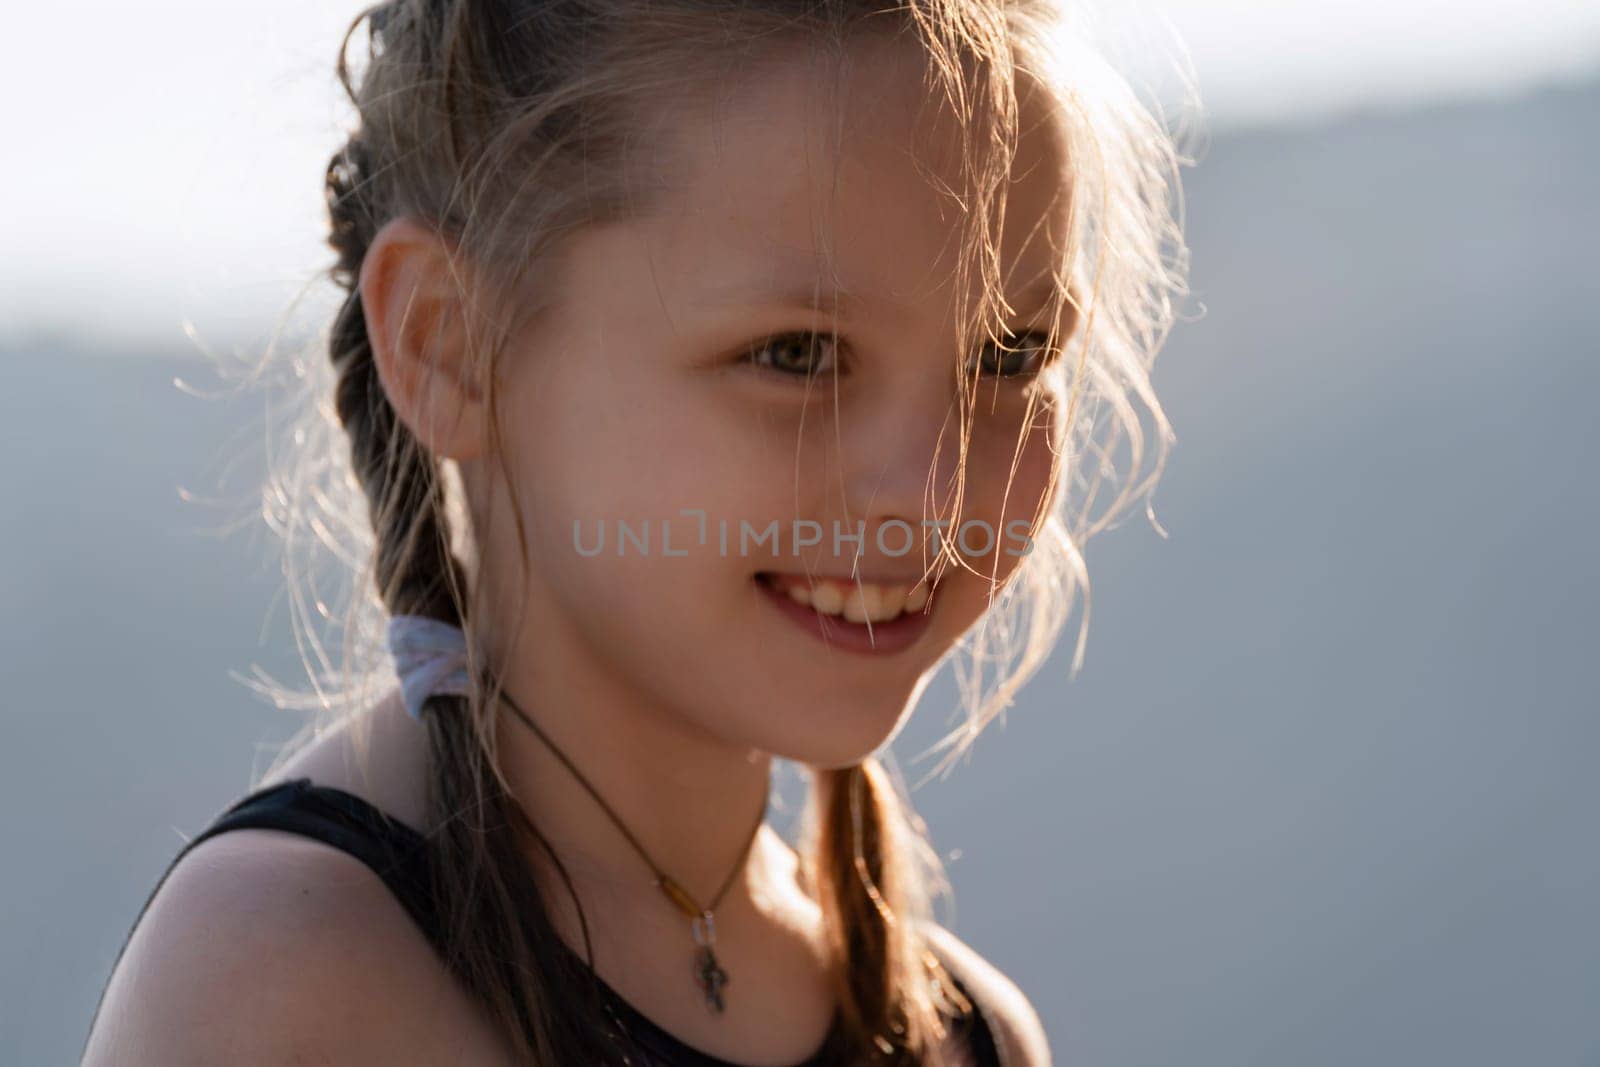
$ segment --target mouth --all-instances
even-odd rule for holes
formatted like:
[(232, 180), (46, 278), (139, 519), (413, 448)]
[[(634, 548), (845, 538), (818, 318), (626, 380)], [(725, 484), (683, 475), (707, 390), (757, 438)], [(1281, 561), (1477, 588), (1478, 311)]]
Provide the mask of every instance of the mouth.
[(882, 654), (899, 652), (915, 643), (929, 628), (936, 604), (937, 585), (922, 581), (865, 581), (762, 571), (753, 578), (767, 599), (781, 614), (827, 644), (848, 651)]

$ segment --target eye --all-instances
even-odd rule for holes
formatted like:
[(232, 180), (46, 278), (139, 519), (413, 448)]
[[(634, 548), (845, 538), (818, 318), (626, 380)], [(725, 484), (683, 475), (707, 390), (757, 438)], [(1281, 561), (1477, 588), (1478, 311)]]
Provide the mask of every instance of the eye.
[(833, 369), (837, 359), (837, 340), (831, 336), (808, 331), (778, 334), (754, 344), (744, 354), (744, 361), (785, 376), (802, 380)]
[(1000, 341), (986, 344), (977, 360), (980, 373), (1009, 377), (1019, 377), (1037, 373), (1053, 356), (1048, 334), (1037, 330), (1018, 332), (1007, 332)]

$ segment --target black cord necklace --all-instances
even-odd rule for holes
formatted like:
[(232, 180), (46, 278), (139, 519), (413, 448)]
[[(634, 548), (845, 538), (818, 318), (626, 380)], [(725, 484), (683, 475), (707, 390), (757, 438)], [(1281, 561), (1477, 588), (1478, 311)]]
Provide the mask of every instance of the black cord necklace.
[(542, 740), (596, 801), (650, 868), (654, 876), (653, 883), (690, 921), (692, 938), (697, 947), (694, 960), (693, 977), (704, 996), (709, 1010), (720, 1015), (724, 1010), (723, 988), (732, 981), (720, 965), (714, 953), (715, 933), (714, 911), (744, 866), (756, 836), (765, 821), (771, 796), (766, 801), (739, 857), (708, 905), (702, 907), (690, 893), (665, 873), (591, 784), (566, 755), (509, 695), (502, 691), (500, 696), (522, 722)]

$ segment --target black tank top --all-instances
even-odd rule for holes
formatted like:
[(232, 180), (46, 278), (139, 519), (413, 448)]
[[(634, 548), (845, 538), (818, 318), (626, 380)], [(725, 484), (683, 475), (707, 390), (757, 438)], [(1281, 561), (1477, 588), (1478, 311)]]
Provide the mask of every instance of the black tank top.
[[(181, 849), (166, 869), (140, 911), (141, 918), (166, 878), (186, 852), (213, 836), (233, 829), (270, 829), (290, 832), (317, 840), (352, 855), (380, 877), (435, 947), (439, 945), (442, 925), (432, 890), (424, 838), (418, 830), (392, 817), (354, 794), (299, 778), (254, 791), (231, 806)], [(648, 1018), (595, 974), (580, 957), (563, 943), (561, 947), (594, 980), (604, 1008), (634, 1052), (629, 1061), (641, 1067), (741, 1067), (688, 1045)], [(968, 1044), (976, 1067), (1001, 1067), (994, 1036), (980, 1009), (950, 1024), (954, 1032)], [(836, 1013), (829, 1036), (815, 1055), (792, 1067), (838, 1067), (843, 1018)], [(977, 1008), (977, 1003), (958, 976), (950, 975), (956, 986)]]

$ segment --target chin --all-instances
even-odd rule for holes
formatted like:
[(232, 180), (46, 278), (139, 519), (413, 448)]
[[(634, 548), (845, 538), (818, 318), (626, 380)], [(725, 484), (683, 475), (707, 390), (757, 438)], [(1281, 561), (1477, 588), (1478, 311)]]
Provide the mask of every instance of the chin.
[(820, 769), (833, 769), (851, 766), (874, 754), (893, 737), (911, 709), (910, 701), (889, 701), (874, 703), (840, 701), (812, 702), (803, 710), (786, 701), (776, 709), (769, 703), (765, 732), (771, 740), (762, 748), (781, 758)]

